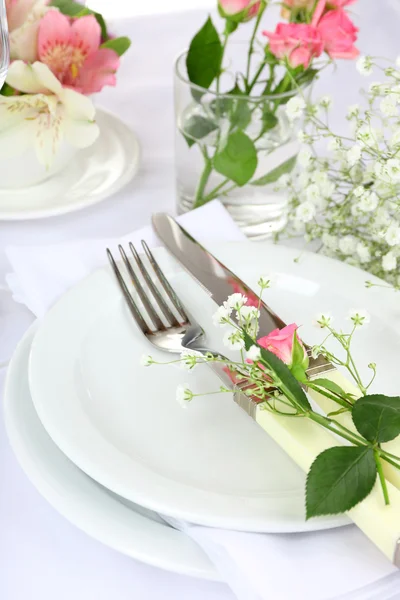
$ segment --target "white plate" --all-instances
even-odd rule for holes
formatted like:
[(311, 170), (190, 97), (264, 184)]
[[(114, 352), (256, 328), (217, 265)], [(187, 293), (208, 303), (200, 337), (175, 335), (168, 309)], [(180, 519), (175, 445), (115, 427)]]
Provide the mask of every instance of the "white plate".
[(114, 194), (127, 184), (136, 173), (139, 165), (140, 150), (138, 140), (132, 130), (116, 116), (97, 107), (96, 118), (100, 128), (100, 136), (92, 146), (77, 153), (65, 169), (42, 183), (22, 189), (0, 189), (0, 220), (23, 220), (43, 218), (65, 214), (94, 205)]
[[(186, 379), (196, 391), (214, 390), (220, 384), (206, 366), (189, 375), (169, 366), (141, 367), (139, 361), (141, 354), (152, 350), (132, 321), (110, 269), (103, 269), (95, 273), (66, 294), (44, 319), (33, 343), (30, 365), (30, 389), (39, 417), (52, 438), (65, 454), (91, 477), (121, 496), (161, 513), (203, 524), (242, 530), (275, 532), (312, 530), (336, 526), (347, 521), (342, 517), (304, 521), (304, 475), (273, 441), (226, 394), (196, 399), (185, 411), (175, 402), (175, 387)], [(331, 309), (335, 313), (338, 326), (345, 325), (344, 317), (351, 306), (366, 307), (374, 314), (372, 323), (356, 336), (355, 353), (365, 366), (373, 360), (379, 364), (378, 384), (383, 391), (392, 391), (387, 375), (396, 372), (400, 338), (394, 329), (399, 320), (395, 294), (379, 289), (365, 290), (366, 275), (346, 265), (313, 254), (305, 255), (300, 264), (293, 262), (298, 252), (288, 248), (244, 242), (209, 246), (218, 256), (253, 287), (260, 273), (276, 271), (280, 274), (276, 286), (268, 292), (266, 299), (286, 321), (304, 324), (302, 337), (312, 344), (321, 341), (323, 333), (310, 325), (317, 310)], [(216, 304), (161, 250), (158, 256), (178, 292), (197, 320), (207, 328), (210, 347), (220, 348), (220, 331), (209, 326)], [(376, 343), (379, 338), (385, 343), (377, 352)], [(161, 360), (167, 360), (165, 355), (154, 353)]]
[(92, 537), (113, 548), (138, 560), (172, 571), (191, 576), (217, 580), (218, 576), (208, 558), (191, 538), (167, 525), (153, 513), (116, 496), (79, 470), (54, 444), (43, 427), (36, 413), (31, 399), (28, 382), (28, 360), (31, 345), (36, 329), (34, 324), (20, 343), (11, 361), (7, 376), (4, 402), (6, 429), (13, 449), (22, 468), (38, 490), (54, 508), (72, 523)]

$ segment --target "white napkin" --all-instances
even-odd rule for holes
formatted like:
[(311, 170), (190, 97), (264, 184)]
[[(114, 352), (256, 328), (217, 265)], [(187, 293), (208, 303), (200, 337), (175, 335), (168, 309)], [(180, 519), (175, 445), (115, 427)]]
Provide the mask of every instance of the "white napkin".
[[(239, 600), (387, 600), (400, 598), (395, 592), (400, 589), (400, 574), (370, 541), (354, 526), (321, 532), (297, 534), (254, 534), (209, 528), (164, 518), (188, 534), (204, 549)], [(35, 315), (41, 317), (66, 290), (95, 269), (106, 262), (105, 247), (115, 248), (118, 243), (131, 241), (135, 244), (144, 238), (152, 247), (158, 243), (152, 229), (148, 227), (116, 240), (91, 240), (53, 246), (30, 247), (10, 247), (5, 250), (14, 272), (6, 278), (16, 299), (26, 304)], [(220, 203), (215, 201), (179, 218), (182, 223), (195, 237), (204, 242), (217, 239), (232, 241), (245, 238)]]

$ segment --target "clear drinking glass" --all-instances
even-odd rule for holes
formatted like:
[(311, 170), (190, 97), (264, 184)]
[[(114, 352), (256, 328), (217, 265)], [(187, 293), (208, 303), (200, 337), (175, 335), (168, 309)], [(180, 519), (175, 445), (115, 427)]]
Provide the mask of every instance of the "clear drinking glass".
[[(293, 167), (300, 146), (297, 137), (298, 126), (289, 121), (285, 111), (285, 105), (290, 98), (300, 93), (307, 93), (305, 88), (271, 96), (264, 94), (266, 82), (261, 80), (251, 96), (237, 95), (226, 92), (233, 89), (240, 73), (245, 72), (246, 48), (240, 42), (231, 44), (224, 61), (227, 67), (220, 79), (217, 91), (215, 81), (209, 90), (192, 84), (188, 79), (186, 65), (186, 52), (179, 56), (175, 65), (175, 99), (176, 131), (175, 160), (178, 206), (178, 212), (182, 213), (197, 207), (214, 198), (219, 198), (247, 236), (256, 239), (268, 237), (284, 228), (287, 218), (287, 190), (276, 190), (279, 176)], [(238, 130), (250, 139), (257, 152), (257, 167), (249, 182), (237, 183), (228, 177), (220, 174), (214, 167), (214, 155), (223, 148), (228, 136)]]

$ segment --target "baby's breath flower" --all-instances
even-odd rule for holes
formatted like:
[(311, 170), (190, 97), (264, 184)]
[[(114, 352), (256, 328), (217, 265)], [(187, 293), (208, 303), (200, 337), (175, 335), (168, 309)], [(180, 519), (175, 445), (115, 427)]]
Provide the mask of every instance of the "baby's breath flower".
[(394, 224), (389, 226), (385, 234), (385, 239), (389, 246), (396, 246), (400, 244), (400, 227)]
[(232, 313), (232, 308), (226, 305), (228, 303), (224, 303), (224, 305), (218, 307), (217, 311), (214, 314), (212, 318), (213, 320), (214, 325), (225, 326), (231, 323), (230, 319), (231, 311)]
[(397, 106), (399, 98), (394, 94), (390, 94), (382, 99), (380, 103), (380, 109), (384, 115), (390, 117), (397, 116), (398, 112)]
[(379, 198), (375, 192), (365, 191), (361, 197), (358, 206), (360, 211), (365, 212), (370, 212), (374, 211), (377, 207), (379, 202)]
[(189, 388), (187, 384), (180, 384), (182, 385), (178, 385), (176, 392), (176, 399), (179, 405), (183, 408), (187, 408), (189, 402), (193, 399), (194, 395), (192, 391)]
[(386, 171), (388, 176), (391, 180), (395, 182), (399, 182), (400, 180), (400, 160), (396, 158), (390, 158), (386, 163)]
[(339, 240), (339, 248), (342, 253), (346, 255), (352, 255), (356, 251), (357, 241), (355, 237), (350, 235), (346, 235), (348, 236), (345, 236)]
[(141, 359), (140, 360), (140, 365), (142, 366), (146, 366), (146, 367), (151, 365), (154, 364), (154, 359), (149, 355), (142, 355)]
[(357, 118), (359, 116), (360, 112), (360, 108), (359, 104), (354, 104), (349, 106), (347, 111), (347, 115), (349, 119)]
[(299, 153), (297, 159), (298, 165), (299, 163), (302, 167), (307, 168), (309, 167), (312, 160), (312, 154), (308, 148), (302, 148)]
[(188, 349), (184, 349), (181, 353), (180, 357), (181, 359), (181, 363), (182, 367), (188, 370), (193, 370), (199, 362), (203, 361), (203, 355), (199, 352), (194, 350)]
[(226, 333), (223, 339), (223, 342), (225, 346), (232, 350), (239, 350), (243, 349), (245, 345), (243, 337), (241, 331), (235, 329)]
[(301, 117), (304, 113), (306, 106), (304, 99), (298, 96), (294, 96), (296, 97), (291, 98), (286, 105), (286, 114), (290, 120), (295, 120)]
[(244, 306), (240, 309), (240, 317), (246, 321), (250, 321), (259, 318), (260, 314), (259, 310), (256, 307), (252, 306), (246, 306), (248, 305)]
[(263, 274), (265, 275), (261, 275), (258, 281), (258, 286), (262, 289), (266, 289), (270, 287), (271, 287), (273, 280), (273, 275), (269, 274)]
[(348, 163), (351, 166), (355, 165), (360, 159), (361, 158), (362, 150), (360, 146), (356, 144), (352, 148), (347, 151), (346, 155)]
[(357, 186), (353, 191), (354, 197), (355, 195), (358, 199), (359, 198), (365, 193), (365, 189), (364, 186)]
[(331, 325), (333, 321), (333, 316), (328, 312), (321, 312), (316, 315), (315, 320), (315, 325), (320, 328), (325, 328)]
[(300, 222), (305, 223), (312, 221), (316, 214), (316, 208), (314, 204), (310, 201), (306, 201), (299, 205), (296, 210), (296, 217)]
[(393, 271), (397, 266), (397, 259), (393, 251), (390, 251), (382, 257), (382, 268), (387, 272)]
[(311, 351), (311, 355), (313, 359), (317, 359), (320, 354), (322, 353), (322, 349), (321, 346), (317, 345), (316, 345), (312, 347)]
[(334, 252), (338, 249), (338, 238), (332, 235), (325, 231), (322, 235), (322, 242), (326, 248)]
[(332, 97), (329, 95), (323, 95), (319, 100), (319, 105), (324, 108), (327, 109), (332, 105)]
[(367, 76), (371, 75), (373, 70), (372, 68), (373, 64), (372, 59), (370, 56), (362, 56), (357, 60), (356, 65), (356, 67), (359, 72), (360, 73), (365, 76)]
[(291, 180), (290, 175), (288, 174), (285, 174), (281, 175), (277, 182), (278, 186), (283, 188), (287, 187), (290, 184)]
[(367, 325), (370, 321), (370, 316), (368, 312), (364, 309), (351, 309), (348, 314), (348, 319), (352, 321), (356, 326), (360, 326)]
[(223, 305), (226, 310), (228, 310), (232, 311), (232, 309), (237, 310), (238, 310), (247, 303), (248, 299), (246, 296), (240, 293), (235, 293), (230, 295), (224, 303)]
[(314, 204), (318, 205), (319, 200), (321, 199), (321, 195), (320, 190), (317, 184), (313, 184), (309, 185), (306, 190), (306, 196), (308, 201), (313, 203)]
[(247, 352), (247, 359), (254, 361), (256, 361), (260, 359), (261, 357), (261, 351), (259, 347), (253, 344)]

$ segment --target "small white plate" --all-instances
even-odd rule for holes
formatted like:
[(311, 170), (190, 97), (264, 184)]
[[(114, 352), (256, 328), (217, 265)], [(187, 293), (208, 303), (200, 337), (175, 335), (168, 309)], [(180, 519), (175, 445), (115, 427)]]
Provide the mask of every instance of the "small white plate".
[(69, 521), (95, 539), (133, 558), (167, 570), (191, 576), (215, 580), (219, 577), (209, 559), (195, 542), (185, 534), (170, 527), (154, 513), (118, 497), (87, 476), (67, 458), (51, 440), (40, 421), (33, 406), (28, 383), (28, 361), (31, 344), (37, 327), (35, 323), (20, 343), (11, 361), (7, 375), (4, 402), (6, 429), (14, 452), (21, 466), (33, 484), (49, 503)]
[[(337, 526), (346, 522), (344, 517), (313, 519), (307, 522), (304, 518), (304, 475), (277, 445), (226, 394), (195, 399), (185, 411), (175, 401), (175, 387), (185, 379), (196, 392), (218, 389), (219, 382), (205, 365), (189, 375), (169, 366), (140, 367), (140, 354), (150, 352), (164, 362), (168, 357), (153, 350), (134, 324), (111, 271), (105, 268), (96, 272), (67, 293), (45, 317), (33, 343), (30, 364), (30, 390), (39, 416), (53, 440), (70, 459), (93, 478), (119, 495), (163, 514), (207, 525), (252, 531), (280, 532), (313, 530)], [(346, 327), (346, 315), (350, 307), (365, 307), (373, 314), (371, 324), (356, 335), (354, 351), (364, 374), (368, 372), (367, 363), (378, 362), (377, 385), (382, 392), (393, 393), (392, 374), (396, 372), (400, 345), (399, 315), (396, 294), (378, 288), (367, 290), (364, 284), (367, 274), (343, 264), (314, 254), (305, 254), (300, 264), (294, 262), (297, 250), (266, 244), (243, 243), (210, 245), (210, 249), (253, 287), (261, 272), (278, 272), (277, 284), (266, 294), (266, 300), (287, 321), (302, 324), (303, 338), (311, 344), (321, 342), (323, 333), (311, 326), (316, 312), (328, 309), (335, 313), (338, 327)], [(209, 326), (216, 304), (161, 248), (157, 255), (178, 293), (200, 324), (206, 327), (210, 347), (221, 350), (220, 331)], [(377, 342), (384, 340), (378, 352)]]
[(127, 184), (135, 175), (139, 166), (140, 150), (139, 143), (136, 136), (130, 128), (116, 116), (97, 107), (96, 118), (100, 128), (100, 136), (92, 146), (78, 152), (62, 171), (40, 184), (22, 189), (0, 189), (0, 220), (28, 220), (56, 216), (79, 210), (96, 204), (114, 194)]

